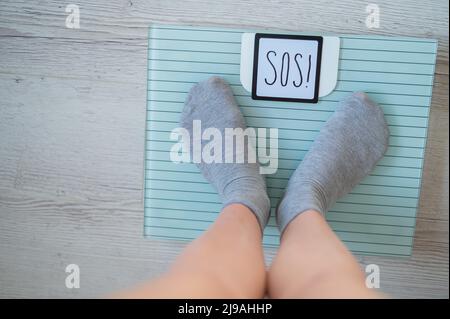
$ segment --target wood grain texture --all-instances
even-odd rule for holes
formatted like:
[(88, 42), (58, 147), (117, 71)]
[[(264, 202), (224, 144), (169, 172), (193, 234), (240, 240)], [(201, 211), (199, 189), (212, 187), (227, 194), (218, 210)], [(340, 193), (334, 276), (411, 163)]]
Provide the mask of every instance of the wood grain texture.
[[(144, 240), (143, 235), (142, 185), (144, 130), (146, 102), (146, 66), (147, 28), (150, 22), (278, 29), (358, 34), (375, 34), (438, 38), (439, 45), (419, 214), (413, 256), (409, 258), (358, 256), (362, 265), (374, 263), (381, 267), (381, 289), (395, 297), (414, 297), (437, 298), (448, 297), (448, 57), (448, 2), (433, 1), (425, 5), (418, 1), (377, 1), (381, 10), (381, 29), (368, 30), (365, 25), (365, 1), (270, 1), (157, 1), (117, 0), (105, 1), (79, 0), (82, 27), (78, 30), (65, 28), (65, 5), (58, 1), (5, 1), (0, 7), (0, 254), (0, 297), (95, 297), (155, 276), (163, 272), (186, 244), (174, 241)], [(64, 285), (66, 264), (77, 263), (81, 270), (81, 288), (69, 290)], [(269, 264), (276, 251), (267, 248), (266, 259)]]

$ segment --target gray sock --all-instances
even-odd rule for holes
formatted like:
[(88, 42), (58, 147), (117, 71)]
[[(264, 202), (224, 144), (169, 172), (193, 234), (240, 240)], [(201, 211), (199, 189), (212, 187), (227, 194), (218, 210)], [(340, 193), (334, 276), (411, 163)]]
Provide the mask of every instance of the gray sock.
[[(265, 181), (259, 170), (259, 163), (249, 163), (246, 155), (244, 163), (224, 163), (225, 149), (222, 150), (222, 163), (209, 163), (202, 162), (197, 164), (205, 178), (214, 186), (221, 198), (224, 206), (234, 203), (239, 203), (245, 205), (256, 215), (262, 230), (266, 227), (270, 212), (270, 202), (267, 194)], [(184, 106), (181, 116), (180, 124), (190, 132), (192, 142), (193, 120), (201, 120), (202, 133), (206, 128), (216, 128), (221, 132), (223, 138), (225, 128), (239, 128), (246, 129), (245, 121), (235, 101), (232, 91), (226, 82), (218, 77), (213, 77), (196, 85), (191, 89)], [(222, 139), (222, 148), (226, 145)], [(209, 142), (203, 140), (202, 145)], [(246, 143), (247, 148), (252, 146)]]
[(383, 115), (382, 109), (371, 101), (365, 93), (354, 93), (339, 104), (335, 112), (322, 129), (306, 156), (291, 177), (284, 195), (277, 209), (277, 221), (282, 233), (289, 222), (304, 211), (312, 209), (325, 214), (337, 200), (348, 193), (366, 176), (370, 173), (386, 151), (388, 143), (389, 131)]

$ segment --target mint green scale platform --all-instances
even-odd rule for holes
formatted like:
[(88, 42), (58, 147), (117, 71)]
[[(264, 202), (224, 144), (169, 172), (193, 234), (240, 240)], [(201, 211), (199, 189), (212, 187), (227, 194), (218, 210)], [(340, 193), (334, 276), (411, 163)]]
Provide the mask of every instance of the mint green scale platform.
[[(337, 203), (327, 215), (329, 223), (350, 250), (357, 254), (408, 256), (412, 251), (424, 156), (437, 46), (437, 41), (426, 39), (346, 35), (341, 37), (338, 84), (332, 94), (319, 99), (319, 104), (307, 104), (252, 100), (251, 95), (241, 86), (239, 76), (241, 35), (248, 30), (238, 30), (179, 26), (155, 25), (150, 27), (148, 58), (148, 88), (145, 175), (145, 236), (183, 240), (192, 240), (201, 234), (215, 219), (221, 208), (220, 200), (213, 189), (203, 178), (194, 164), (175, 164), (169, 160), (169, 151), (174, 142), (169, 139), (170, 131), (177, 126), (185, 98), (192, 85), (213, 75), (221, 76), (230, 83), (249, 127), (277, 127), (279, 131), (279, 168), (276, 174), (267, 176), (268, 191), (275, 208), (291, 174), (305, 154), (324, 123), (332, 114), (338, 102), (353, 91), (363, 91), (383, 107), (390, 130), (390, 145), (386, 155), (372, 173), (348, 195)], [(263, 240), (264, 246), (277, 246), (280, 240), (273, 207), (272, 215)]]

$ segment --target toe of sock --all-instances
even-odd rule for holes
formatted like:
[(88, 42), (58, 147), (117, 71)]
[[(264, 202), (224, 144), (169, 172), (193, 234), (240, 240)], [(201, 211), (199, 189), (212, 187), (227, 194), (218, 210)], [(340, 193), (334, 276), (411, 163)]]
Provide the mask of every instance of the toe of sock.
[(180, 122), (183, 127), (185, 126), (186, 122), (190, 122), (195, 119), (199, 119), (212, 108), (214, 108), (215, 102), (219, 99), (227, 98), (231, 91), (226, 81), (219, 77), (213, 76), (194, 85), (190, 90), (185, 101), (183, 110), (181, 114)]
[(212, 76), (205, 81), (204, 82), (205, 84), (211, 86), (226, 86), (228, 85), (226, 81), (222, 78), (218, 76)]
[(365, 93), (363, 92), (355, 92), (349, 96), (344, 100), (342, 104), (348, 104), (355, 108), (359, 108), (362, 112), (367, 112), (367, 115), (372, 121), (375, 120), (382, 126), (387, 128), (388, 126), (384, 116), (384, 112), (382, 108)]
[(364, 112), (368, 112), (368, 116), (375, 117), (379, 120), (385, 122), (383, 109), (364, 92), (355, 92), (349, 96), (344, 100), (342, 104), (346, 105), (350, 105), (354, 108), (358, 108)]
[(365, 129), (363, 130), (369, 133), (369, 131), (372, 138), (372, 142), (371, 146), (375, 153), (375, 157), (379, 159), (384, 155), (388, 148), (389, 136), (390, 134), (388, 124), (385, 119), (383, 109), (364, 92), (355, 92), (345, 98), (339, 106), (337, 110), (344, 114), (346, 121), (356, 121)]
[(380, 158), (384, 155), (387, 150), (388, 146), (389, 136), (390, 134), (388, 124), (385, 118), (383, 110), (380, 106), (369, 97), (366, 93), (362, 92), (355, 92), (352, 96), (353, 99), (358, 101), (359, 107), (363, 108), (366, 113), (367, 119), (370, 124), (367, 125), (367, 129), (371, 129), (373, 135), (379, 143), (379, 147), (378, 149)]
[(230, 89), (228, 84), (223, 78), (216, 76), (212, 76), (205, 80), (198, 83), (191, 88), (190, 93), (191, 96), (198, 95), (204, 95), (205, 93), (222, 91), (226, 93), (229, 93)]

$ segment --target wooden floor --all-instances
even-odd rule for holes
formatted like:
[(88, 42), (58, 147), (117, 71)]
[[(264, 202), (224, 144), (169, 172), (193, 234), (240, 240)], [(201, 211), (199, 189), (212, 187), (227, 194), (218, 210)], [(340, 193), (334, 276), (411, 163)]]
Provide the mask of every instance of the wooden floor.
[[(315, 31), (358, 34), (375, 34), (437, 38), (440, 43), (431, 111), (424, 173), (414, 252), (412, 258), (358, 257), (362, 265), (374, 263), (381, 267), (381, 289), (394, 297), (448, 298), (448, 219), (449, 146), (448, 61), (448, 4), (446, 0), (431, 1), (424, 6), (421, 1), (376, 1), (381, 11), (380, 29), (366, 29), (365, 22), (367, 1), (286, 0), (248, 1), (172, 0), (168, 1), (148, 0), (78, 0), (81, 12), (81, 29), (65, 29), (65, 1), (22, 1), (2, 0), (0, 8), (0, 297), (95, 297), (155, 276), (163, 272), (186, 244), (177, 242), (143, 239), (143, 206), (142, 202), (144, 129), (146, 102), (146, 69), (147, 27), (151, 22), (257, 28), (264, 27), (308, 32)], [(81, 272), (81, 289), (65, 288), (65, 266), (73, 263), (79, 265)], [(275, 251), (267, 249), (266, 254), (269, 264)]]

